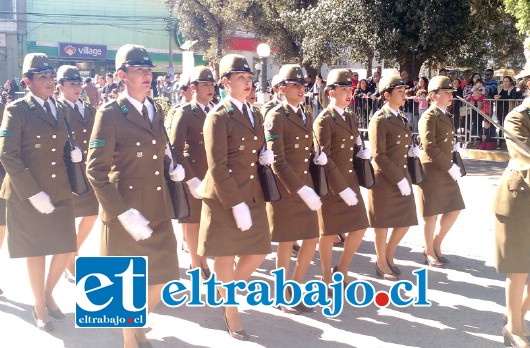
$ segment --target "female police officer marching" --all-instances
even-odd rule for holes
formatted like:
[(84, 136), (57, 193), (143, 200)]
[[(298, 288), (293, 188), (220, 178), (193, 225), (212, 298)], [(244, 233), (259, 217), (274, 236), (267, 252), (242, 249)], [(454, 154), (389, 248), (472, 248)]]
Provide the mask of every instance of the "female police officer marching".
[[(88, 151), (88, 144), (94, 123), (96, 109), (88, 103), (84, 102), (79, 99), (82, 88), (82, 79), (78, 70), (75, 66), (63, 65), (57, 70), (57, 79), (61, 93), (59, 100), (66, 112), (68, 122), (76, 143), (84, 154), (85, 161)], [(75, 217), (79, 218), (77, 229), (77, 250), (79, 250), (91, 231), (98, 215), (98, 203), (92, 188), (88, 193), (78, 196), (74, 196), (74, 205)], [(75, 282), (75, 257), (78, 253), (73, 253), (65, 275), (69, 281)], [(85, 163), (81, 163), (84, 170), (85, 168)]]
[[(444, 76), (437, 76), (429, 81), (428, 88), (429, 97), (432, 101), (430, 108), (423, 114), (419, 122), (419, 134), (423, 150), (420, 159), (424, 172), (424, 179), (418, 190), (420, 212), (424, 219), (424, 236), (425, 250), (423, 254), (424, 263), (434, 267), (441, 268), (449, 261), (441, 254), (441, 243), (456, 220), (461, 210), (465, 208), (458, 184), (456, 180), (461, 176), (460, 169), (452, 160), (454, 128), (451, 116), (447, 112), (447, 108), (451, 105), (453, 98), (453, 91), (452, 84), (449, 78)], [(436, 231), (437, 220), (440, 213), (441, 215)]]
[[(326, 153), (328, 161), (325, 166), (331, 194), (322, 198), (322, 208), (318, 212), (320, 232), (319, 250), (324, 281), (329, 284), (332, 280), (332, 273), (341, 272), (346, 283), (348, 278), (348, 266), (359, 246), (366, 230), (369, 226), (366, 210), (360, 191), (357, 177), (353, 169), (354, 146), (358, 135), (357, 122), (356, 118), (345, 110), (349, 104), (352, 96), (351, 87), (352, 83), (348, 69), (333, 69), (328, 73), (327, 84), (329, 91), (330, 103), (315, 120), (313, 127), (315, 135), (315, 147), (320, 146)], [(344, 233), (345, 231), (349, 232), (344, 244), (344, 249), (339, 264), (331, 270), (332, 252), (333, 243), (337, 234)], [(370, 158), (369, 149), (363, 149), (361, 155), (365, 158)]]
[[(7, 105), (3, 118), (0, 134), (0, 158), (7, 173), (1, 189), (1, 196), (7, 200), (7, 211), (8, 245), (10, 256), (14, 258), (26, 257), (30, 283), (36, 303), (32, 309), (37, 328), (46, 331), (54, 330), (50, 317), (61, 320), (64, 316), (52, 297), (53, 290), (70, 259), (71, 253), (76, 250), (73, 201), (63, 156), (68, 134), (65, 122), (65, 110), (51, 98), (54, 91), (54, 72), (46, 55), (39, 53), (25, 55), (23, 66), (24, 81), (31, 92), (25, 97)], [(81, 162), (82, 152), (76, 148), (69, 154), (73, 162)], [(46, 255), (53, 255), (47, 277), (45, 275)]]
[[(148, 97), (152, 76), (151, 68), (153, 65), (144, 47), (127, 44), (118, 49), (115, 62), (120, 80), (125, 81), (126, 89), (117, 99), (105, 104), (98, 109), (89, 147), (87, 174), (102, 209), (100, 217), (103, 223), (102, 254), (113, 256), (147, 256), (149, 260), (148, 267), (148, 310), (150, 313), (160, 300), (161, 287), (168, 281), (178, 278), (178, 261), (176, 251), (176, 241), (172, 225), (173, 209), (164, 175), (164, 155), (169, 149), (166, 139), (163, 110)], [(123, 329), (124, 347), (149, 347), (143, 327), (135, 329)], [(179, 165), (174, 169), (170, 168), (169, 175), (171, 180), (178, 181), (183, 180), (185, 175), (183, 167)]]
[[(369, 137), (373, 155), (376, 185), (369, 193), (368, 200), (370, 225), (375, 229), (375, 245), (377, 257), (375, 267), (377, 275), (387, 280), (396, 281), (401, 271), (394, 263), (394, 255), (398, 245), (410, 227), (418, 224), (415, 202), (412, 192), (410, 175), (407, 168), (407, 155), (417, 155), (417, 153), (410, 153), (409, 146), (411, 142), (411, 132), (407, 125), (407, 119), (399, 109), (405, 102), (405, 95), (406, 83), (400, 80), (399, 76), (388, 75), (379, 81), (379, 91), (386, 102), (382, 108), (372, 117), (369, 126)], [(388, 228), (393, 228), (392, 233), (387, 243)]]
[(192, 70), (190, 78), (191, 82), (190, 87), (194, 92), (192, 100), (189, 104), (185, 104), (176, 109), (171, 126), (169, 137), (177, 162), (183, 164), (186, 174), (186, 182), (191, 212), (189, 217), (178, 222), (182, 224), (184, 238), (188, 245), (191, 261), (190, 268), (200, 267), (203, 279), (209, 279), (210, 273), (206, 258), (197, 256), (197, 246), (202, 202), (196, 191), (208, 169), (204, 145), (203, 128), (206, 115), (214, 106), (210, 103), (213, 97), (215, 80), (212, 73), (207, 67), (197, 66)]
[[(313, 151), (312, 140), (312, 118), (304, 114), (301, 103), (304, 99), (304, 86), (303, 73), (301, 67), (295, 64), (288, 64), (281, 67), (279, 74), (282, 81), (280, 89), (284, 97), (284, 101), (269, 112), (266, 117), (265, 124), (268, 148), (272, 149), (277, 157), (272, 167), (280, 182), (279, 187), (282, 197), (280, 201), (267, 204), (267, 210), (271, 231), (272, 241), (279, 242), (276, 263), (277, 268), (285, 267), (286, 277), (289, 272), (291, 251), (294, 240), (304, 240), (297, 256), (297, 260), (292, 279), (297, 282), (302, 283), (315, 252), (318, 234), (318, 220), (316, 212), (320, 209), (322, 204), (320, 198), (313, 189), (312, 177), (309, 173), (309, 163)], [(312, 311), (302, 304), (292, 307), (279, 306), (283, 311), (294, 314)], [(327, 157), (323, 152), (314, 158), (316, 164), (326, 165)], [(286, 296), (290, 301), (290, 293)]]
[(506, 117), (504, 122), (506, 143), (510, 157), (510, 161), (502, 176), (494, 199), (493, 210), (495, 214), (495, 265), (498, 272), (506, 273), (506, 310), (505, 325), (502, 330), (505, 345), (516, 347), (530, 347), (529, 331), (524, 318), (530, 309), (530, 281), (528, 277), (530, 270), (530, 127), (530, 98), (527, 93), (530, 88), (530, 67), (527, 62), (525, 69), (517, 77), (523, 79), (521, 85), (526, 97), (522, 105), (511, 111)]
[[(270, 238), (264, 199), (258, 176), (257, 167), (258, 159), (261, 164), (271, 164), (275, 158), (271, 150), (263, 150), (264, 138), (262, 119), (259, 111), (251, 109), (245, 100), (252, 87), (252, 73), (247, 61), (242, 55), (228, 54), (222, 58), (219, 64), (219, 73), (228, 95), (207, 115), (204, 126), (204, 144), (208, 166), (208, 170), (198, 191), (203, 198), (199, 235), (198, 254), (204, 256), (214, 256), (214, 269), (219, 281), (247, 280), (271, 250)], [(241, 340), (248, 340), (249, 336), (244, 329), (236, 306), (225, 307), (225, 327), (231, 337)], [(219, 293), (226, 299), (225, 288), (219, 287)], [(234, 268), (235, 256), (240, 257)]]

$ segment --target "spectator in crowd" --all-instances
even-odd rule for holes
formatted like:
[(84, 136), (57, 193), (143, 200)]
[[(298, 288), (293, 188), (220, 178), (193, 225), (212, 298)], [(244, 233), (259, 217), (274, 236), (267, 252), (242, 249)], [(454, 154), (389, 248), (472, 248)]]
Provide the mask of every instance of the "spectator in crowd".
[(457, 71), (455, 70), (450, 70), (448, 76), (452, 82), (453, 81), (457, 78)]
[[(352, 96), (354, 96), (356, 90), (358, 86), (359, 81), (359, 77), (358, 73), (353, 70), (350, 70), (350, 75), (352, 82), (352, 88), (351, 86), (352, 92)], [(351, 112), (355, 112), (355, 99), (356, 98), (352, 97), (350, 101), (349, 107), (349, 111)]]
[(326, 87), (322, 75), (318, 74), (316, 77), (315, 82), (313, 86), (309, 92), (309, 98), (312, 103), (313, 107), (313, 114), (315, 118), (322, 109), (321, 94)]
[(253, 85), (249, 94), (246, 98), (246, 100), (249, 104), (252, 107), (256, 101), (256, 93), (257, 89), (255, 85)]
[[(487, 92), (482, 79), (477, 79), (475, 85), (471, 88), (472, 92), (471, 96), (467, 100), (479, 109), (484, 113), (488, 115), (490, 114), (490, 103), (486, 99)], [(471, 114), (471, 135), (482, 135), (482, 124), (483, 116), (474, 110), (473, 110)]]
[(427, 98), (427, 90), (421, 88), (416, 91), (416, 95), (414, 99), (414, 100), (418, 105), (418, 111), (417, 115), (414, 115), (413, 126), (413, 130), (416, 134), (418, 132), (418, 128), (419, 120), (423, 114), (428, 108), (429, 106), (429, 102)]
[(486, 89), (486, 99), (494, 99), (494, 97), (498, 92), (498, 81), (493, 78), (494, 73), (493, 69), (486, 69), (485, 72), (484, 84)]
[(402, 70), (400, 74), (400, 76), (403, 82), (405, 82), (409, 88), (413, 88), (414, 86), (413, 82), (409, 79), (409, 75), (407, 71), (406, 70)]
[(161, 93), (160, 95), (170, 101), (172, 100), (172, 89), (173, 85), (171, 81), (171, 76), (167, 75), (165, 75), (162, 82), (162, 86)]
[(419, 78), (417, 77), (416, 76), (413, 80), (414, 89), (417, 91), (419, 88)]
[(516, 90), (514, 81), (511, 76), (503, 76), (502, 84), (494, 98), (497, 102), (496, 103), (496, 112), (497, 118), (500, 124), (503, 125), (504, 118), (513, 107), (514, 106), (512, 100), (517, 99)]
[(97, 109), (99, 105), (100, 95), (98, 90), (94, 85), (92, 80), (89, 76), (85, 80), (85, 85), (83, 86), (83, 90), (89, 100), (89, 103)]
[(109, 100), (109, 96), (113, 90), (117, 88), (118, 86), (115, 82), (114, 84), (113, 74), (111, 73), (107, 73), (106, 76), (106, 83), (103, 88), (102, 91), (102, 97), (104, 101), (105, 102)]
[(453, 115), (453, 123), (456, 131), (465, 126), (465, 120), (461, 118), (460, 109), (462, 102), (457, 97), (463, 97), (463, 90), (461, 86), (461, 81), (458, 77), (452, 80), (453, 90), (454, 88), (453, 95), (453, 102), (448, 109), (449, 113)]
[(373, 75), (367, 79), (368, 85), (369, 96), (371, 100), (370, 101), (370, 109), (374, 111), (374, 112), (379, 109), (379, 101), (378, 99), (380, 95), (378, 88), (379, 82), (381, 78), (381, 68), (379, 65)]
[(355, 99), (355, 112), (359, 121), (361, 122), (361, 127), (363, 128), (367, 126), (367, 122), (370, 111), (370, 92), (368, 89), (368, 83), (366, 79), (361, 79), (358, 83), (357, 87), (354, 92), (353, 99)]
[(482, 123), (482, 131), (481, 142), (479, 146), (480, 151), (481, 150), (494, 150), (496, 149), (496, 145), (497, 143), (495, 137), (497, 136), (496, 132), (496, 128), (486, 119), (484, 119)]
[(448, 74), (448, 69), (447, 69), (443, 67), (444, 68), (439, 69), (438, 75), (441, 76), (447, 76)]
[(470, 98), (472, 94), (472, 90), (477, 80), (481, 79), (481, 75), (479, 73), (475, 72), (471, 75), (471, 77), (464, 88), (463, 86), (463, 96), (466, 100)]
[(304, 76), (305, 87), (305, 91), (308, 92), (312, 89), (314, 84), (312, 80), (312, 75), (308, 74)]
[[(6, 94), (11, 96), (14, 100), (16, 97), (15, 91), (13, 83), (9, 80), (7, 80), (3, 86), (3, 93), (5, 92)], [(3, 100), (4, 102), (6, 101), (4, 100)]]
[(414, 127), (413, 123), (413, 119), (415, 108), (414, 102), (415, 104), (414, 96), (415, 96), (413, 88), (408, 88), (405, 92), (406, 101), (403, 107), (403, 110), (407, 118), (407, 124), (410, 130), (412, 131)]
[(179, 87), (180, 89), (180, 76), (179, 74), (175, 74), (172, 87), (173, 97), (172, 103), (175, 104), (179, 102), (180, 98)]

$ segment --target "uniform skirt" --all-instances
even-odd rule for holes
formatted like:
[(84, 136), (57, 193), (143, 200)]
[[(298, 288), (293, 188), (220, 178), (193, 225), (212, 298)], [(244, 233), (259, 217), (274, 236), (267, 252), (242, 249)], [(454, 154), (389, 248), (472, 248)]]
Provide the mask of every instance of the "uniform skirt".
[(284, 242), (300, 240), (317, 238), (319, 235), (318, 221), (317, 212), (310, 210), (306, 204), (297, 193), (289, 194), (281, 184), (280, 186), (282, 198), (279, 202), (271, 203), (267, 203), (267, 212), (269, 224), (271, 228), (271, 240), (274, 242)]
[(267, 254), (272, 251), (269, 230), (264, 202), (248, 204), (250, 209), (252, 221), (252, 227), (246, 231), (241, 231), (237, 226), (231, 208), (226, 210), (218, 200), (209, 199), (203, 198), (197, 253), (202, 256), (215, 256), (252, 255)]
[(190, 208), (190, 215), (188, 218), (179, 220), (179, 223), (195, 224), (199, 224), (201, 218), (202, 200), (194, 198), (190, 193), (188, 185), (184, 185), (184, 188), (187, 194)]
[(163, 284), (171, 280), (179, 279), (179, 272), (177, 252), (177, 244), (171, 220), (164, 220), (156, 222), (152, 222), (148, 225), (153, 231), (151, 237), (145, 240), (135, 241), (127, 231), (123, 227), (117, 218), (108, 223), (103, 222), (103, 227), (101, 243), (101, 254), (105, 256), (148, 256), (148, 285)]
[(376, 184), (374, 188), (368, 191), (368, 205), (370, 226), (374, 228), (392, 228), (413, 226), (418, 224), (416, 208), (413, 194), (406, 196), (402, 196), (397, 186), (388, 181), (384, 175), (380, 172), (376, 172), (375, 175)]
[(322, 198), (322, 208), (318, 212), (319, 228), (321, 236), (333, 235), (361, 230), (368, 228), (369, 224), (366, 209), (359, 188), (353, 189), (357, 195), (358, 203), (355, 205), (350, 207), (341, 199), (339, 195), (329, 195)]
[(419, 206), (420, 214), (425, 217), (432, 216), (449, 212), (465, 209), (465, 205), (457, 181), (453, 180), (449, 173), (441, 170), (433, 163), (422, 163), (424, 174), (424, 181), (419, 187), (418, 194)]
[(503, 273), (530, 273), (530, 219), (520, 219), (496, 214), (495, 225), (495, 265), (498, 272)]
[(11, 258), (32, 257), (70, 253), (76, 251), (76, 236), (74, 214), (74, 209), (72, 199), (68, 199), (57, 202), (53, 202), (55, 209), (51, 214), (42, 214), (35, 209), (31, 204), (29, 200), (20, 201), (7, 201), (6, 208), (8, 250)]
[(74, 195), (74, 205), (75, 217), (81, 217), (98, 215), (99, 204), (96, 198), (95, 194), (92, 190), (86, 194), (79, 196)]

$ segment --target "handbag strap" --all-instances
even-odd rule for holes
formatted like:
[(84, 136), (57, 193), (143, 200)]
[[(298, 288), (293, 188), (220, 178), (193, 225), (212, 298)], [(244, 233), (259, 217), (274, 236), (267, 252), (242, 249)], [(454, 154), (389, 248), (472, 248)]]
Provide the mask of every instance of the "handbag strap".
[(66, 116), (65, 115), (64, 119), (67, 130), (68, 136), (68, 140), (71, 151), (75, 149), (76, 148), (72, 132), (68, 121)]

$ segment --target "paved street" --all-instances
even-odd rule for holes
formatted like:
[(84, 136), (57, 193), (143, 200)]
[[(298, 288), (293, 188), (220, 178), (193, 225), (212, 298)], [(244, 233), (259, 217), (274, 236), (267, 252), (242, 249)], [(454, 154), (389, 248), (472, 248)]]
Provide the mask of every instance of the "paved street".
[[(251, 342), (244, 343), (231, 339), (224, 330), (222, 309), (202, 308), (168, 308), (160, 304), (148, 320), (152, 330), (147, 334), (154, 347), (410, 347), (502, 347), (501, 324), (504, 307), (504, 276), (496, 273), (491, 261), (493, 253), (493, 217), (490, 207), (495, 188), (506, 163), (466, 160), (468, 175), (459, 181), (467, 207), (446, 239), (444, 250), (451, 262), (446, 270), (429, 270), (428, 298), (433, 304), (431, 308), (411, 307), (400, 309), (391, 307), (380, 309), (373, 305), (358, 309), (347, 307), (339, 317), (332, 319), (324, 317), (319, 311), (301, 316), (290, 316), (270, 307), (244, 308), (243, 320), (247, 331), (251, 336)], [(56, 330), (49, 335), (36, 329), (31, 314), (32, 299), (24, 260), (9, 260), (5, 246), (0, 253), (0, 286), (5, 292), (0, 298), (0, 347), (122, 347), (121, 332), (117, 329), (74, 329), (74, 286), (62, 278), (56, 289), (55, 298), (67, 316), (66, 320), (55, 324)], [(361, 248), (350, 266), (350, 276), (371, 282), (377, 290), (386, 290), (391, 283), (376, 278), (374, 268), (373, 230), (368, 230)], [(398, 251), (396, 262), (404, 272), (402, 279), (414, 281), (413, 270), (421, 267), (422, 231), (418, 226), (408, 232)], [(97, 255), (98, 249), (99, 229), (98, 225), (81, 251), (81, 255)], [(270, 279), (268, 271), (274, 268), (273, 257), (269, 255), (266, 261), (255, 274), (255, 278)], [(317, 279), (320, 273), (319, 255), (317, 251), (308, 279)], [(185, 271), (189, 264), (189, 256), (183, 252), (179, 255), (182, 275), (186, 278)], [(333, 257), (338, 260), (338, 247)]]

